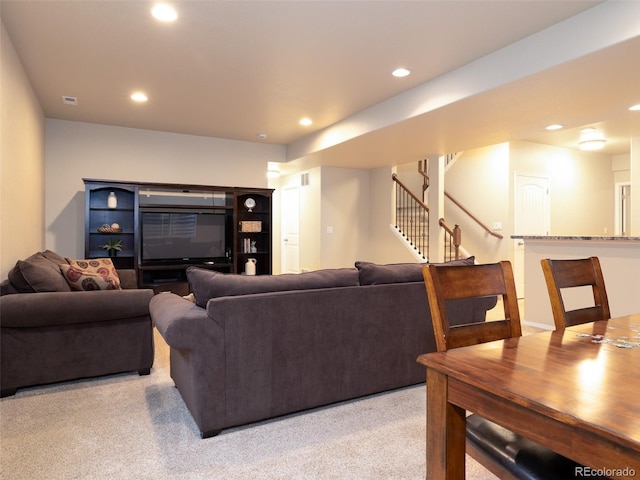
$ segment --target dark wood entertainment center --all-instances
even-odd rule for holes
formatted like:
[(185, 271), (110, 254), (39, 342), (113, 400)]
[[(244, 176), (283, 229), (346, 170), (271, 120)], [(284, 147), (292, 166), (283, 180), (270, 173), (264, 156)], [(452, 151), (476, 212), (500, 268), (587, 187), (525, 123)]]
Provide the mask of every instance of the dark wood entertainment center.
[(273, 189), (135, 182), (89, 179), (83, 179), (85, 186), (85, 258), (102, 258), (110, 255), (103, 247), (108, 241), (121, 241), (121, 250), (111, 257), (116, 267), (137, 269), (139, 288), (153, 288), (156, 292), (169, 291), (184, 295), (189, 292), (186, 274), (187, 267), (194, 265), (226, 273), (244, 273), (247, 260), (255, 259), (256, 275), (272, 274), (272, 197)]

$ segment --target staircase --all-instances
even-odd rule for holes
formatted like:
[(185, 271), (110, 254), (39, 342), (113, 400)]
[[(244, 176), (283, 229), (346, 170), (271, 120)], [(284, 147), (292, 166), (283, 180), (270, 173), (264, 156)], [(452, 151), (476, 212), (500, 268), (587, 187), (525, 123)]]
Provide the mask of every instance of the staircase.
[(405, 186), (398, 178), (396, 174), (392, 174), (392, 178), (396, 184), (395, 209), (395, 223), (394, 225), (396, 233), (412, 252), (416, 259), (423, 262), (428, 260), (429, 236), (429, 210), (426, 204)]
[[(414, 193), (399, 179), (397, 175), (393, 174), (392, 179), (395, 183), (395, 220), (393, 231), (412, 253), (417, 261), (429, 261), (429, 208), (419, 196)], [(470, 257), (470, 253), (461, 245), (462, 232), (459, 226), (450, 227), (443, 217), (437, 220), (443, 235), (444, 261)], [(504, 237), (490, 229), (458, 201), (445, 191), (445, 197), (460, 209), (472, 220), (480, 226), (489, 234), (500, 239)], [(419, 162), (418, 171), (423, 178), (422, 197), (429, 185), (428, 168), (427, 159)], [(445, 155), (445, 168), (449, 168), (461, 154)]]

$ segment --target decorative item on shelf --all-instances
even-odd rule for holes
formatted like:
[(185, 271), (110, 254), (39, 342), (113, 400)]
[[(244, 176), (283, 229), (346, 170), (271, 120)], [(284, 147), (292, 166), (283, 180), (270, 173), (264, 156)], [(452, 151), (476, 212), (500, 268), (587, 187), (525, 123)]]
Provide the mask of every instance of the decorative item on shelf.
[(104, 224), (100, 227), (97, 228), (98, 233), (121, 233), (123, 230), (118, 223), (114, 223), (110, 225), (108, 224)]
[(107, 200), (107, 205), (109, 209), (113, 209), (117, 208), (117, 198), (115, 192), (114, 193), (113, 191), (109, 193)]
[(250, 243), (250, 252), (248, 253), (257, 253), (257, 248), (256, 243), (258, 243), (254, 240), (253, 239)]
[(249, 275), (251, 276), (256, 275), (256, 268), (257, 260), (254, 258), (249, 258), (245, 264), (245, 275)]
[(256, 201), (252, 198), (250, 197), (245, 200), (244, 204), (248, 211), (248, 212), (252, 212), (256, 205)]
[(243, 232), (251, 232), (255, 233), (263, 231), (262, 230), (262, 222), (260, 221), (241, 221), (240, 224), (240, 231)]
[(122, 251), (122, 240), (110, 238), (105, 244), (99, 247), (107, 250), (109, 257), (116, 257), (118, 251)]

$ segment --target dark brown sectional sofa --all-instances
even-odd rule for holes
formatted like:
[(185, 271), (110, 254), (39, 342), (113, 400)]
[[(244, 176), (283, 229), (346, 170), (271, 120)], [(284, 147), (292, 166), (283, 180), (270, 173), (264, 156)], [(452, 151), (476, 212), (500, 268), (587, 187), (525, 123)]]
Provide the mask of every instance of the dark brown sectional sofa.
[[(425, 370), (415, 361), (420, 354), (435, 350), (429, 309), (420, 264), (378, 265), (358, 261), (355, 268), (321, 270), (309, 273), (251, 277), (219, 273), (191, 266), (187, 273), (196, 303), (170, 293), (157, 294), (150, 303), (151, 316), (157, 328), (170, 347), (171, 375), (204, 438), (215, 435), (223, 429), (345, 400), (424, 382)], [(460, 301), (451, 304), (450, 318), (459, 323), (485, 320), (486, 311), (496, 305), (495, 297), (478, 301)]]

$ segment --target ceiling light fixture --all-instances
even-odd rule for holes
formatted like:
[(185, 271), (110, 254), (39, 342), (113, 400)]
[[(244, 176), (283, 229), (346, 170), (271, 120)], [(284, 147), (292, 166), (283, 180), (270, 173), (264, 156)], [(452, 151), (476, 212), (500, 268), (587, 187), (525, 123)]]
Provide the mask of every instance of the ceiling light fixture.
[(140, 92), (136, 92), (132, 94), (130, 98), (134, 101), (139, 103), (143, 103), (149, 100), (148, 99), (148, 98), (144, 93)]
[(306, 117), (304, 118), (302, 118), (299, 122), (300, 125), (305, 126), (309, 126), (313, 123), (312, 120)]
[(580, 139), (578, 143), (580, 149), (586, 151), (592, 151), (601, 149), (605, 146), (606, 141), (602, 133), (598, 131), (594, 128), (590, 127), (591, 128), (586, 128), (581, 131)]
[(267, 178), (272, 179), (274, 179), (280, 177), (281, 173), (279, 166), (277, 162), (268, 162), (267, 165)]
[(630, 107), (629, 108), (630, 111), (640, 111), (640, 104), (635, 104), (637, 105), (633, 105)]
[(159, 3), (154, 6), (151, 11), (153, 17), (160, 21), (167, 22), (171, 22), (177, 20), (177, 13), (175, 9), (171, 5), (164, 3)]
[(408, 76), (411, 73), (410, 70), (409, 70), (405, 68), (398, 68), (392, 72), (392, 75), (395, 77), (400, 78)]
[(551, 131), (559, 130), (565, 127), (564, 126), (563, 124), (552, 124), (545, 127), (546, 130)]

